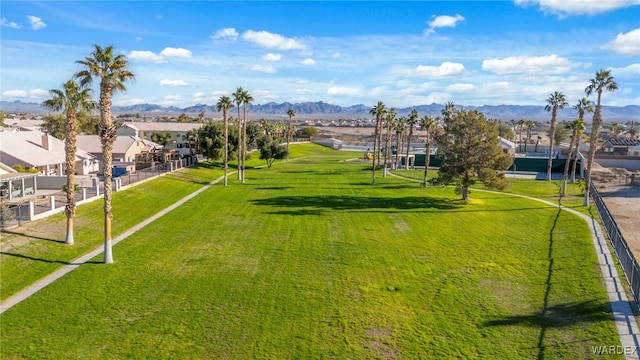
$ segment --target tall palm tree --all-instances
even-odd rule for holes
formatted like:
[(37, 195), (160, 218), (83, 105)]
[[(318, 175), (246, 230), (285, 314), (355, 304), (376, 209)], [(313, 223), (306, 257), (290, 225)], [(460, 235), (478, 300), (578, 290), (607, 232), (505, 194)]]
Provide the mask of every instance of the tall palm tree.
[(221, 96), (218, 101), (216, 105), (217, 111), (223, 111), (223, 120), (224, 146), (223, 157), (224, 179), (224, 186), (228, 186), (228, 160), (229, 146), (228, 142), (229, 134), (229, 125), (227, 115), (228, 115), (228, 111), (233, 105), (230, 98), (227, 96)]
[(74, 230), (73, 219), (75, 215), (76, 208), (75, 197), (75, 183), (76, 161), (77, 116), (78, 112), (84, 110), (91, 111), (97, 108), (97, 104), (91, 98), (91, 89), (86, 87), (79, 86), (73, 78), (64, 83), (62, 89), (53, 89), (49, 91), (52, 98), (44, 101), (42, 105), (46, 108), (56, 111), (63, 110), (66, 118), (65, 131), (65, 156), (67, 177), (66, 190), (66, 194), (67, 200), (65, 208), (65, 214), (67, 218), (67, 228), (65, 240), (65, 244), (74, 245)]
[(521, 119), (517, 121), (517, 123), (519, 131), (519, 141), (520, 145), (519, 147), (519, 151), (522, 151), (522, 132), (525, 126), (526, 122), (524, 119)]
[(94, 77), (100, 79), (100, 96), (99, 100), (100, 116), (99, 134), (101, 141), (103, 158), (104, 190), (104, 204), (105, 222), (104, 235), (105, 239), (104, 250), (104, 263), (113, 263), (111, 230), (112, 226), (112, 158), (113, 143), (116, 136), (116, 127), (113, 122), (111, 110), (112, 100), (112, 94), (117, 91), (126, 91), (125, 82), (135, 80), (135, 75), (127, 69), (128, 61), (124, 54), (114, 55), (113, 46), (101, 47), (94, 44), (94, 49), (90, 56), (76, 62), (85, 68), (74, 75), (79, 78), (81, 86), (90, 85)]
[(404, 116), (400, 116), (402, 117), (397, 118), (394, 124), (394, 126), (396, 137), (396, 153), (394, 165), (397, 169), (399, 165), (399, 157), (401, 146), (401, 140), (404, 135), (406, 131), (406, 126), (407, 118)]
[(243, 112), (243, 125), (242, 127), (243, 131), (242, 140), (243, 138), (242, 145), (242, 162), (241, 171), (242, 173), (241, 178), (243, 184), (245, 181), (245, 162), (247, 155), (247, 126), (246, 111), (247, 105), (253, 102), (254, 98), (250, 95), (248, 91), (243, 90), (242, 96)]
[(242, 123), (240, 113), (243, 100), (243, 95), (245, 91), (242, 87), (237, 87), (236, 92), (232, 94), (233, 98), (233, 102), (234, 102), (237, 108), (238, 113), (237, 120), (238, 129), (237, 152), (237, 179), (240, 180), (242, 179), (241, 168), (241, 158), (243, 154), (242, 151)]
[(446, 103), (444, 108), (441, 112), (444, 119), (450, 119), (454, 116), (457, 111), (457, 110), (454, 103), (450, 101)]
[(295, 117), (296, 114), (294, 109), (292, 108), (291, 108), (287, 111), (287, 115), (289, 116), (289, 121), (287, 135), (287, 140), (286, 145), (287, 151), (289, 150), (289, 146), (291, 135), (291, 131), (292, 133), (291, 127), (292, 117)]
[(430, 115), (424, 115), (420, 121), (419, 125), (422, 130), (426, 131), (425, 154), (425, 167), (424, 172), (423, 187), (426, 187), (428, 183), (428, 170), (430, 163), (431, 141), (431, 136), (435, 130), (437, 126), (437, 119)]
[(575, 154), (577, 154), (579, 149), (579, 144), (580, 136), (585, 127), (584, 119), (578, 118), (573, 121), (567, 124), (567, 126), (572, 132), (572, 136), (568, 152), (567, 160), (565, 166), (563, 177), (563, 182), (560, 196), (565, 196), (566, 192), (566, 187), (568, 179), (569, 166), (572, 160), (574, 161), (574, 167), (575, 169), (575, 161), (577, 161), (577, 156), (576, 156), (574, 160), (573, 151), (575, 147)]
[(385, 104), (381, 101), (378, 101), (377, 105), (370, 110), (370, 114), (376, 118), (376, 122), (375, 126), (374, 135), (373, 154), (372, 161), (372, 184), (375, 184), (376, 159), (377, 157), (379, 162), (379, 151), (376, 151), (377, 147), (380, 130), (381, 120), (387, 111)]
[(407, 123), (409, 126), (409, 130), (407, 144), (406, 153), (405, 166), (405, 170), (409, 170), (409, 154), (410, 150), (411, 140), (413, 133), (414, 126), (418, 123), (419, 117), (418, 113), (416, 109), (413, 109), (407, 119)]
[(563, 93), (557, 91), (550, 94), (549, 98), (546, 100), (547, 104), (544, 109), (547, 111), (551, 111), (552, 113), (550, 133), (550, 142), (548, 154), (547, 179), (551, 181), (551, 175), (553, 156), (553, 150), (556, 128), (557, 110), (563, 108), (568, 105), (565, 97)]
[(386, 177), (387, 173), (387, 163), (389, 158), (390, 152), (391, 130), (393, 126), (397, 113), (395, 108), (391, 108), (387, 113), (384, 119), (384, 123), (386, 132), (385, 139), (385, 153), (384, 158), (383, 177)]
[(597, 93), (597, 101), (593, 118), (590, 138), (588, 159), (587, 161), (588, 167), (585, 184), (585, 196), (582, 204), (585, 206), (589, 205), (589, 195), (591, 183), (591, 168), (594, 161), (596, 148), (600, 129), (603, 121), (602, 116), (602, 110), (601, 99), (603, 91), (613, 92), (617, 90), (618, 86), (613, 77), (610, 70), (600, 69), (602, 70), (597, 71), (594, 78), (590, 79), (590, 84), (584, 89), (587, 97), (594, 93)]
[[(594, 111), (592, 104), (585, 96), (579, 100), (577, 104), (572, 107), (578, 112), (578, 117), (582, 122), (586, 126), (584, 119), (585, 113), (593, 113)], [(580, 144), (579, 140), (582, 133), (585, 129), (582, 129), (578, 137), (578, 142), (576, 146), (575, 153), (576, 161), (574, 161), (572, 169), (572, 182), (575, 182), (575, 175), (576, 171), (578, 154), (580, 153), (579, 144)]]

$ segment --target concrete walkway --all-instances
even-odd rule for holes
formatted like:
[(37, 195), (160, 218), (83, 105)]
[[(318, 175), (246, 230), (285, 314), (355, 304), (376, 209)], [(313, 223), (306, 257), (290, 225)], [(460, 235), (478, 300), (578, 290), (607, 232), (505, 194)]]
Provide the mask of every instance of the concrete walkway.
[[(101, 245), (92, 251), (77, 258), (71, 261), (71, 263), (62, 267), (45, 277), (41, 279), (10, 297), (0, 303), (0, 315), (17, 304), (31, 296), (53, 282), (74, 270), (91, 259), (97, 256), (103, 252), (105, 246)], [(140, 223), (126, 231), (122, 234), (112, 240), (112, 246), (127, 238), (169, 212), (177, 208), (196, 196), (205, 191), (225, 178), (220, 177), (183, 198)]]
[[(618, 353), (621, 355), (625, 355), (626, 359), (640, 359), (640, 332), (631, 307), (632, 301), (629, 301), (625, 291), (625, 284), (619, 277), (615, 263), (600, 225), (591, 217), (572, 209), (544, 200), (524, 195), (514, 194), (473, 188), (473, 191), (477, 191), (512, 196), (540, 202), (569, 212), (585, 220), (589, 226), (596, 251), (600, 267), (605, 283), (614, 319), (621, 343), (622, 348), (616, 347), (611, 354)], [(389, 175), (406, 180), (422, 183), (421, 180), (412, 179), (389, 173)], [(597, 346), (616, 346), (611, 344), (594, 344)]]

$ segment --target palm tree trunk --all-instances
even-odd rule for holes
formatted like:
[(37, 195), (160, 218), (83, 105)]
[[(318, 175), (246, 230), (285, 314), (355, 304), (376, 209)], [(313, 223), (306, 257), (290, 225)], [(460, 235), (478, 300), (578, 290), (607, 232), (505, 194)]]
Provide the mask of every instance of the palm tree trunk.
[(237, 179), (240, 180), (242, 179), (241, 175), (241, 171), (240, 166), (241, 168), (242, 144), (242, 126), (240, 112), (240, 105), (238, 102), (238, 115), (237, 119), (238, 129), (238, 133), (237, 154)]
[(384, 168), (383, 177), (386, 177), (387, 173), (387, 164), (389, 156), (390, 148), (390, 140), (391, 142), (390, 133), (390, 127), (387, 127), (386, 131), (385, 146)]
[(563, 175), (563, 180), (561, 192), (560, 196), (562, 197), (565, 196), (566, 192), (566, 188), (568, 180), (568, 176), (569, 168), (571, 161), (572, 157), (572, 153), (576, 137), (576, 133), (574, 130), (572, 140), (570, 144), (564, 170)]
[(243, 153), (242, 158), (242, 183), (245, 183), (245, 165), (247, 154), (247, 134), (246, 127), (247, 129), (246, 110), (246, 105), (247, 107), (246, 103), (243, 107), (243, 135), (242, 140), (243, 138), (242, 153)]
[(425, 160), (425, 167), (424, 172), (423, 187), (427, 187), (428, 181), (428, 170), (430, 162), (430, 135), (427, 131), (427, 139), (425, 153), (426, 153)]
[(376, 152), (377, 164), (379, 167), (381, 161), (380, 156), (379, 156), (381, 152), (382, 134), (382, 119), (379, 120), (381, 121), (377, 121), (377, 135), (378, 139), (377, 140), (378, 148)]
[(400, 135), (402, 134), (396, 133), (396, 145), (395, 164), (395, 168), (398, 169), (399, 165), (399, 161), (400, 145)]
[(73, 218), (75, 214), (76, 205), (75, 202), (75, 178), (76, 164), (75, 160), (76, 156), (76, 145), (77, 127), (75, 111), (71, 110), (70, 111), (67, 118), (66, 129), (65, 147), (67, 175), (66, 194), (66, 200), (65, 212), (67, 219), (67, 230), (65, 240), (65, 244), (70, 245), (74, 245)]
[(224, 173), (224, 186), (228, 186), (228, 130), (228, 125), (227, 112), (226, 108), (224, 109), (223, 109), (224, 143), (224, 157), (223, 161)]
[(105, 216), (104, 221), (104, 263), (108, 264), (113, 263), (112, 246), (112, 235), (111, 233), (112, 227), (112, 157), (113, 143), (115, 139), (115, 129), (111, 115), (111, 95), (112, 89), (108, 86), (101, 86), (100, 101), (101, 115), (102, 113), (101, 135), (103, 154), (103, 159), (104, 167), (103, 171), (104, 177), (104, 212)]
[(547, 175), (547, 180), (551, 180), (552, 178), (552, 174), (551, 176), (552, 171), (553, 157), (553, 150), (554, 140), (556, 128), (556, 110), (554, 107), (553, 111), (551, 123), (550, 136), (550, 141), (548, 158)]
[(580, 153), (579, 148), (579, 144), (577, 144), (575, 150), (573, 162), (572, 167), (572, 171), (571, 182), (573, 183), (575, 182), (575, 178), (577, 167), (577, 163), (578, 157)]
[(411, 140), (412, 136), (413, 126), (411, 123), (409, 130), (408, 138), (407, 143), (406, 153), (405, 164), (405, 170), (408, 170), (409, 168), (409, 156)]
[(583, 201), (584, 207), (589, 205), (592, 174), (592, 165), (595, 159), (596, 146), (600, 128), (602, 124), (601, 113), (601, 97), (602, 91), (599, 91), (598, 94), (597, 103), (592, 123), (592, 130), (590, 136), (590, 142), (587, 165), (587, 169), (585, 183), (585, 195)]
[(378, 134), (379, 116), (376, 116), (376, 123), (374, 133), (373, 142), (372, 163), (372, 184), (375, 184), (375, 180), (376, 160), (376, 148), (378, 136)]

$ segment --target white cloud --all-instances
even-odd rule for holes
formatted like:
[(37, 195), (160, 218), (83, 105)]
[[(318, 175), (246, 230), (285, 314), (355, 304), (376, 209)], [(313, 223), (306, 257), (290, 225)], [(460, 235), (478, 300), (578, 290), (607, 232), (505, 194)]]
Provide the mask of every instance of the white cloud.
[(205, 94), (202, 92), (195, 92), (197, 93), (193, 94), (193, 98), (204, 98)]
[(277, 72), (275, 68), (273, 66), (267, 65), (256, 64), (254, 65), (249, 66), (249, 69), (253, 71), (263, 72), (265, 73), (272, 74)]
[(159, 85), (162, 86), (187, 86), (188, 84), (186, 81), (182, 80), (176, 80), (162, 79), (164, 80), (160, 80)]
[(41, 89), (34, 89), (29, 91), (29, 97), (37, 98), (46, 97), (48, 94), (49, 93), (45, 90)]
[(300, 95), (307, 95), (314, 94), (315, 92), (314, 90), (308, 89), (296, 89), (295, 92)]
[(161, 51), (160, 55), (163, 56), (167, 57), (186, 58), (191, 58), (192, 54), (189, 50), (182, 48), (177, 48), (167, 47)]
[(299, 79), (301, 80), (297, 80), (296, 83), (299, 84), (308, 84), (309, 82), (310, 81), (303, 79)]
[(135, 39), (137, 41), (141, 41), (144, 39), (142, 37), (138, 36), (136, 36)]
[(331, 87), (327, 89), (327, 94), (332, 95), (341, 95), (352, 96), (356, 96), (360, 95), (361, 91), (361, 90), (357, 88), (347, 87)]
[(28, 95), (26, 91), (24, 90), (9, 90), (3, 92), (2, 95), (8, 97), (27, 97)]
[(338, 52), (333, 52), (331, 56), (333, 57), (331, 58), (338, 58), (342, 55)]
[(608, 68), (608, 70), (611, 70), (612, 75), (616, 78), (627, 78), (636, 79), (640, 78), (640, 63), (635, 63), (625, 67), (615, 68)]
[(454, 16), (443, 15), (439, 16), (432, 16), (432, 20), (428, 23), (429, 27), (428, 29), (424, 30), (424, 35), (428, 35), (436, 33), (435, 29), (445, 27), (454, 27), (461, 21), (465, 20), (465, 18), (459, 14), (457, 14)]
[(278, 61), (282, 59), (282, 58), (281, 54), (268, 53), (262, 56), (262, 58), (263, 60), (268, 61)]
[(224, 28), (216, 31), (211, 37), (211, 38), (215, 40), (218, 39), (226, 39), (235, 40), (237, 39), (239, 35), (235, 28)]
[(177, 101), (182, 100), (182, 97), (178, 95), (168, 95), (163, 98), (163, 99), (169, 101)]
[(612, 50), (617, 53), (625, 55), (629, 55), (634, 56), (640, 55), (640, 27), (627, 33), (619, 33), (614, 40), (604, 45), (603, 48)]
[(315, 64), (315, 60), (311, 58), (307, 58), (303, 60), (300, 63), (304, 65), (313, 65)]
[(10, 27), (8, 28), (18, 29), (22, 28), (22, 25), (17, 23), (13, 21), (9, 21), (5, 18), (3, 17), (1, 20), (1, 26)]
[(31, 15), (27, 16), (27, 18), (29, 21), (32, 30), (38, 30), (46, 27), (47, 26), (42, 20), (40, 17), (32, 16)]
[(418, 65), (417, 67), (412, 69), (408, 68), (401, 68), (394, 71), (396, 74), (409, 77), (415, 77), (424, 76), (432, 78), (439, 78), (463, 75), (467, 72), (463, 64), (457, 63), (447, 62), (443, 62), (440, 66), (436, 66)]
[(640, 4), (640, 1), (636, 0), (552, 0), (514, 0), (514, 4), (525, 7), (532, 5), (538, 5), (541, 11), (563, 17), (570, 15), (592, 15), (606, 12), (617, 9)]
[(525, 56), (520, 56), (508, 57), (500, 59), (497, 58), (484, 60), (482, 64), (482, 70), (489, 71), (499, 75), (521, 73), (550, 74), (557, 74), (569, 72), (573, 68), (582, 65), (579, 63), (574, 63), (565, 58), (552, 54), (553, 55), (535, 57)]
[(150, 51), (136, 51), (134, 50), (129, 53), (128, 57), (131, 59), (141, 61), (146, 61), (158, 63), (164, 62), (164, 57), (160, 55), (158, 55)]
[(452, 100), (452, 95), (448, 93), (440, 92), (431, 92), (426, 98), (424, 102), (427, 104), (437, 103), (438, 104), (443, 104), (447, 102)]
[(474, 91), (476, 90), (476, 86), (472, 84), (466, 83), (457, 83), (446, 86), (445, 90), (448, 92), (457, 93), (475, 92)]
[(294, 39), (290, 38), (286, 38), (281, 35), (272, 33), (265, 31), (257, 31), (249, 30), (243, 33), (242, 38), (246, 40), (257, 44), (262, 46), (266, 48), (272, 48), (284, 50), (305, 49), (306, 47), (305, 45)]

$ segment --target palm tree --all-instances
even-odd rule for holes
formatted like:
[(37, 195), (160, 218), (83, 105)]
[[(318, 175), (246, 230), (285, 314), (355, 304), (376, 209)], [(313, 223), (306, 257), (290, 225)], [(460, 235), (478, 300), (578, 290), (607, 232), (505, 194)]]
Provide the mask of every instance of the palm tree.
[[(572, 107), (578, 112), (578, 118), (584, 123), (584, 117), (586, 112), (593, 113), (594, 111), (592, 104), (586, 97), (581, 98), (577, 104)], [(574, 161), (572, 169), (572, 182), (575, 182), (575, 176), (577, 164), (576, 164), (578, 156), (580, 152), (579, 145), (580, 144), (579, 140), (581, 135), (584, 127), (579, 134), (578, 138), (578, 142), (575, 149), (576, 151), (575, 153), (576, 161)]]
[(379, 161), (379, 151), (376, 151), (380, 129), (381, 120), (386, 113), (387, 112), (385, 104), (382, 101), (378, 101), (377, 105), (370, 110), (370, 114), (376, 117), (376, 123), (374, 133), (373, 153), (372, 164), (372, 184), (375, 184), (375, 177), (376, 161), (377, 157)]
[(396, 137), (396, 146), (395, 167), (398, 168), (399, 163), (399, 159), (401, 139), (406, 131), (406, 126), (407, 118), (404, 116), (400, 116), (402, 117), (397, 118), (394, 124), (394, 126)]
[(457, 111), (453, 102), (450, 101), (446, 103), (444, 108), (441, 112), (445, 120), (446, 119), (450, 119), (454, 116)]
[(437, 119), (430, 115), (425, 115), (420, 121), (420, 129), (426, 131), (425, 164), (423, 184), (423, 187), (426, 187), (428, 183), (427, 179), (428, 177), (428, 168), (430, 163), (431, 141), (431, 134), (435, 131), (437, 124)]
[(224, 186), (227, 186), (228, 182), (228, 158), (229, 148), (228, 139), (229, 137), (228, 130), (229, 125), (227, 117), (228, 111), (233, 105), (230, 98), (227, 96), (221, 96), (218, 101), (216, 105), (217, 111), (223, 111), (223, 118), (224, 146), (223, 157), (224, 179)]
[(288, 126), (286, 147), (287, 151), (289, 150), (289, 146), (291, 135), (291, 125), (292, 117), (295, 117), (296, 114), (293, 108), (291, 108), (287, 111), (287, 115), (289, 116), (289, 122)]
[(91, 98), (91, 89), (86, 87), (79, 86), (73, 78), (64, 83), (62, 90), (58, 89), (53, 89), (49, 91), (52, 98), (44, 101), (42, 105), (46, 108), (56, 111), (63, 110), (66, 118), (65, 131), (65, 145), (67, 180), (66, 187), (66, 192), (67, 202), (65, 208), (65, 214), (67, 218), (67, 228), (65, 244), (74, 245), (74, 232), (73, 219), (75, 215), (76, 206), (75, 199), (76, 146), (77, 130), (77, 115), (79, 111), (85, 110), (90, 111), (96, 109), (97, 105)]
[[(580, 135), (585, 127), (584, 119), (578, 118), (573, 121), (567, 124), (567, 127), (572, 130), (572, 136), (568, 152), (567, 160), (565, 166), (563, 177), (563, 182), (560, 196), (565, 196), (566, 192), (566, 187), (568, 179), (569, 166), (571, 162), (574, 157), (572, 152), (575, 147), (575, 154), (577, 155), (579, 149), (579, 139)], [(577, 157), (576, 155), (574, 162), (574, 170), (575, 168), (575, 161), (577, 161)]]
[(99, 101), (100, 117), (99, 133), (103, 150), (104, 198), (105, 227), (104, 232), (105, 239), (104, 250), (104, 263), (113, 263), (111, 230), (112, 216), (112, 205), (111, 201), (112, 193), (112, 152), (116, 134), (116, 127), (113, 122), (111, 110), (112, 94), (117, 91), (126, 91), (125, 82), (135, 80), (135, 75), (127, 69), (128, 62), (124, 54), (114, 55), (113, 46), (101, 47), (94, 44), (94, 51), (84, 60), (78, 60), (77, 63), (86, 68), (76, 73), (75, 77), (79, 78), (81, 86), (89, 85), (95, 77), (100, 79), (100, 97)]
[(384, 123), (386, 131), (385, 142), (385, 149), (383, 177), (386, 177), (387, 173), (387, 164), (390, 150), (391, 132), (397, 113), (395, 108), (391, 108), (387, 113), (384, 119)]
[(619, 138), (620, 135), (623, 131), (624, 133), (624, 127), (621, 125), (615, 122), (611, 124), (611, 131), (615, 139)]
[(525, 123), (525, 125), (527, 129), (526, 134), (527, 134), (527, 138), (525, 144), (524, 151), (526, 154), (527, 150), (527, 146), (532, 136), (532, 130), (536, 128), (537, 126), (537, 122), (533, 120), (527, 120)]
[(242, 142), (242, 124), (240, 114), (241, 107), (243, 99), (243, 95), (245, 91), (242, 87), (237, 87), (236, 92), (232, 94), (233, 98), (233, 102), (234, 102), (237, 108), (238, 114), (237, 119), (238, 129), (237, 152), (237, 161), (238, 159), (237, 168), (237, 179), (240, 180), (242, 179), (241, 168), (242, 146), (241, 148)]
[(597, 93), (597, 101), (594, 115), (593, 116), (589, 147), (589, 151), (587, 163), (588, 167), (585, 184), (585, 197), (583, 203), (584, 206), (589, 205), (589, 193), (591, 185), (591, 166), (594, 161), (597, 142), (600, 128), (602, 125), (602, 109), (601, 102), (602, 92), (605, 91), (613, 92), (617, 90), (618, 86), (613, 77), (610, 70), (600, 69), (602, 70), (597, 71), (594, 78), (590, 79), (590, 84), (584, 89), (587, 97), (594, 93)]
[(563, 93), (557, 91), (550, 94), (549, 98), (546, 100), (547, 104), (545, 107), (545, 111), (551, 111), (552, 113), (550, 133), (550, 142), (548, 154), (547, 179), (551, 181), (551, 175), (553, 156), (553, 150), (556, 127), (557, 110), (563, 108), (568, 105), (565, 97)]
[(241, 178), (243, 184), (245, 181), (245, 162), (247, 155), (247, 129), (246, 109), (247, 105), (254, 101), (253, 97), (244, 89), (242, 94), (243, 114), (243, 125), (242, 127), (243, 131), (242, 140), (243, 138), (242, 145), (242, 162), (241, 171), (242, 173)]
[(413, 136), (413, 130), (414, 126), (418, 123), (419, 118), (418, 113), (416, 109), (413, 109), (410, 114), (407, 120), (407, 124), (409, 125), (409, 130), (407, 144), (406, 153), (405, 166), (405, 170), (409, 170), (409, 156), (412, 134)]

